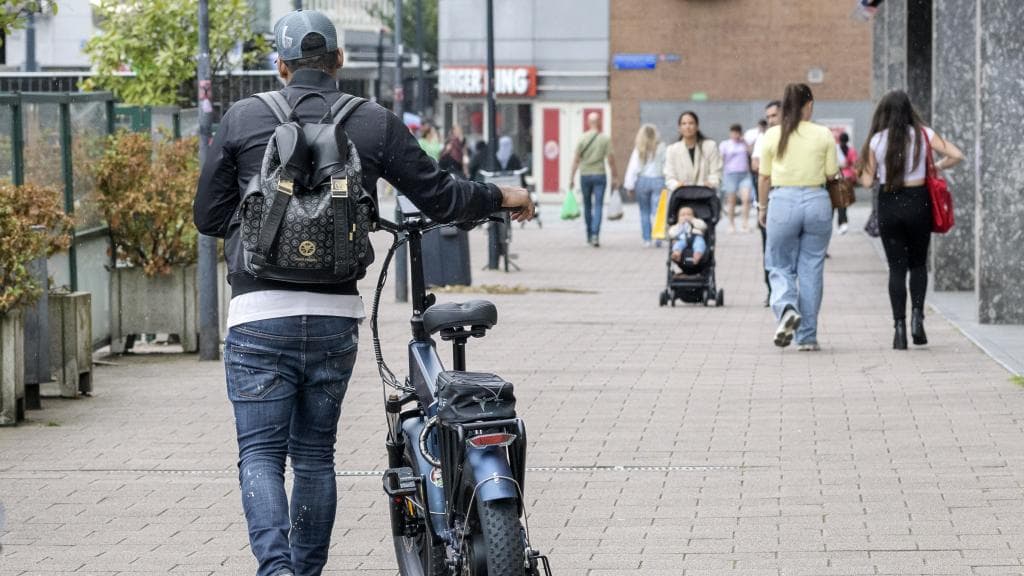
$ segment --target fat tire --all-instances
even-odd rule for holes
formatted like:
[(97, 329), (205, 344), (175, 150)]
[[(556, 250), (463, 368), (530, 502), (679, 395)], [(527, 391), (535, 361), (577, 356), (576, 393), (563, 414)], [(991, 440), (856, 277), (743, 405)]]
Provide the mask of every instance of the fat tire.
[(519, 516), (518, 504), (515, 499), (503, 499), (486, 502), (478, 502), (476, 507), (480, 528), (486, 548), (487, 576), (525, 576), (525, 548)]

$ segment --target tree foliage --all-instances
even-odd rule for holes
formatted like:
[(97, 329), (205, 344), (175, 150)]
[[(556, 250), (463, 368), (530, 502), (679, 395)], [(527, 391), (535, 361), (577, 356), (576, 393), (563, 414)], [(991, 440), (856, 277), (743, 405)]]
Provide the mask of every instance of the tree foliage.
[[(416, 13), (417, 2), (422, 2), (424, 33), (424, 63), (436, 66), (438, 61), (438, 0), (402, 0), (403, 4), (402, 26), (403, 24), (402, 41), (408, 54), (416, 50), (416, 26), (417, 22)], [(395, 20), (392, 0), (387, 0), (388, 9), (375, 8), (371, 10), (371, 14), (376, 17), (389, 29), (394, 30)]]
[[(180, 87), (196, 75), (198, 46), (198, 0), (100, 0), (93, 8), (99, 19), (101, 32), (88, 41), (85, 48), (96, 70), (96, 75), (86, 82), (84, 88), (111, 90), (125, 103), (140, 105), (178, 105)], [(241, 43), (252, 42), (257, 48), (247, 56), (254, 59), (266, 50), (266, 42), (252, 32), (250, 8), (246, 0), (210, 0), (209, 5), (210, 28), (209, 33), (211, 74), (228, 68), (231, 51)], [(134, 77), (118, 73), (133, 71)]]
[(198, 142), (195, 137), (173, 140), (154, 140), (149, 133), (122, 132), (111, 137), (103, 157), (96, 168), (95, 175), (100, 207), (109, 226), (118, 258), (141, 268), (147, 276), (170, 274), (174, 266), (194, 264), (197, 257), (197, 231), (192, 222), (192, 200), (199, 178), (199, 165), (196, 153)]
[[(44, 14), (57, 14), (57, 2), (50, 0), (0, 0), (0, 28), (6, 35), (13, 30), (24, 27), (27, 15), (31, 13)], [(4, 39), (0, 37), (0, 45)]]
[(29, 272), (28, 265), (33, 259), (47, 257), (69, 247), (72, 221), (64, 212), (61, 194), (54, 188), (29, 184), (17, 186), (3, 181), (0, 185), (0, 238), (4, 238), (0, 245), (0, 316), (13, 309), (32, 304), (39, 296), (44, 287), (37, 284)]

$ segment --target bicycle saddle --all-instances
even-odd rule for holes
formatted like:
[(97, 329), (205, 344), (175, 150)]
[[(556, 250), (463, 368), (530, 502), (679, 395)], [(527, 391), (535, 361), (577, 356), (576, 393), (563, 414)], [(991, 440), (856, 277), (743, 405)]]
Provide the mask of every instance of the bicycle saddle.
[(462, 303), (448, 302), (433, 305), (424, 312), (422, 318), (423, 328), (431, 335), (448, 328), (480, 326), (489, 329), (497, 323), (497, 309), (493, 303), (483, 300), (473, 300)]

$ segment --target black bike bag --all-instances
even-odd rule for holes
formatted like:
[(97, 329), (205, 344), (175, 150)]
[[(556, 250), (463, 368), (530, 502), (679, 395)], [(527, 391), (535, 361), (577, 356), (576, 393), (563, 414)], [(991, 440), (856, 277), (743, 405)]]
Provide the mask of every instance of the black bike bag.
[(438, 420), (443, 424), (458, 424), (481, 421), (510, 419), (516, 416), (513, 385), (494, 374), (456, 371), (446, 371), (438, 374), (437, 385)]

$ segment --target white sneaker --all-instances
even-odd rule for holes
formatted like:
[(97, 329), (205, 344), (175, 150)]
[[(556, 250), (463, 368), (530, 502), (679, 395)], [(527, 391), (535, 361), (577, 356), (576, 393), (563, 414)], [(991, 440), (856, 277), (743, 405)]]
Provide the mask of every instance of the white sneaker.
[(645, 240), (642, 242), (642, 246), (645, 248), (650, 248), (652, 245), (651, 241)]
[(795, 333), (799, 326), (802, 318), (794, 308), (790, 307), (786, 309), (781, 318), (774, 336), (774, 344), (779, 347), (786, 347), (791, 344)]
[(838, 231), (839, 235), (844, 235), (848, 232), (848, 228), (849, 228), (847, 223), (844, 223), (839, 226)]
[(798, 345), (798, 351), (805, 352), (809, 352), (807, 351), (814, 352), (822, 350), (817, 342), (811, 342), (809, 343), (803, 343)]

